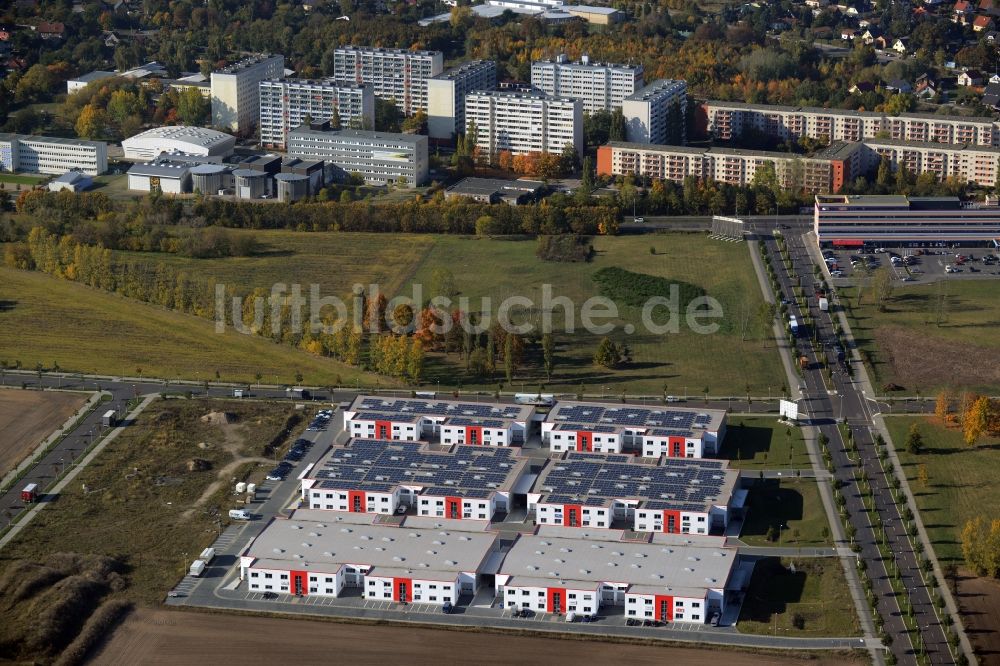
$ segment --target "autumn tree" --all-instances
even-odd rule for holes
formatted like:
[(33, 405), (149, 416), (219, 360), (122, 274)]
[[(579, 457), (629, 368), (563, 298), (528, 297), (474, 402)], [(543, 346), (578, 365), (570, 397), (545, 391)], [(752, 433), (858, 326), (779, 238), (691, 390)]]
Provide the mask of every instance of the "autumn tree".
[(922, 487), (926, 488), (929, 482), (929, 475), (925, 464), (920, 464), (918, 467), (918, 480), (921, 486)]
[(81, 138), (90, 139), (100, 138), (104, 133), (107, 122), (104, 112), (99, 108), (91, 104), (84, 106), (76, 122), (75, 127), (77, 133)]
[(599, 344), (593, 358), (594, 364), (607, 368), (612, 369), (617, 367), (622, 364), (624, 356), (622, 348), (618, 343), (605, 336)]
[(988, 523), (986, 518), (982, 516), (978, 516), (966, 522), (961, 534), (962, 550), (967, 566), (978, 576), (1000, 577), (1000, 520), (995, 519)]
[(909, 430), (906, 441), (906, 450), (912, 454), (919, 454), (923, 447), (923, 442), (921, 434), (916, 423), (913, 423)]
[(193, 87), (189, 87), (179, 91), (177, 98), (177, 113), (178, 117), (184, 124), (198, 126), (203, 125), (209, 121), (211, 110), (211, 104), (210, 100), (204, 97), (199, 90)]
[(985, 433), (990, 419), (989, 415), (991, 406), (989, 398), (985, 396), (980, 396), (972, 400), (971, 404), (964, 412), (962, 423), (964, 441), (967, 446), (975, 446)]
[(422, 344), (418, 339), (414, 338), (411, 343), (407, 359), (407, 377), (412, 384), (420, 384), (423, 375), (424, 361), (424, 349)]
[(948, 424), (950, 417), (950, 409), (951, 397), (946, 390), (941, 390), (937, 396), (935, 406), (935, 414), (942, 424)]
[(380, 291), (375, 297), (367, 299), (366, 304), (365, 324), (366, 330), (370, 333), (379, 333), (384, 330), (385, 315), (387, 304), (387, 299)]

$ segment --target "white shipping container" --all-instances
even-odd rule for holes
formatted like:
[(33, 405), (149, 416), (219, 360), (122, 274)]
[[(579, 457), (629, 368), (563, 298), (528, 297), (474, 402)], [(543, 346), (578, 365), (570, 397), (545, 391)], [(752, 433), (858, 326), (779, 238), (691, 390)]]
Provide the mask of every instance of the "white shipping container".
[(251, 496), (255, 494), (256, 490), (256, 486), (257, 487), (255, 483), (248, 483), (246, 488), (246, 492), (251, 495)]
[(208, 565), (213, 560), (215, 555), (215, 551), (213, 547), (208, 547), (201, 552), (199, 559), (203, 561)]
[(188, 573), (192, 576), (196, 577), (201, 575), (206, 567), (206, 564), (203, 560), (199, 559), (193, 562)]
[(246, 490), (247, 484), (244, 482), (240, 482), (236, 484), (235, 490), (237, 494), (241, 494), (245, 492)]

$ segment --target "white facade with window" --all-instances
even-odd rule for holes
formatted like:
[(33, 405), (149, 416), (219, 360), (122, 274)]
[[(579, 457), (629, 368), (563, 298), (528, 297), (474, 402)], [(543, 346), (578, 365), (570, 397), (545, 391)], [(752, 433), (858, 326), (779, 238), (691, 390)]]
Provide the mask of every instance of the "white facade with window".
[(584, 112), (609, 111), (622, 107), (622, 101), (643, 87), (644, 78), (642, 65), (628, 65), (591, 63), (585, 55), (580, 62), (570, 62), (562, 55), (555, 60), (533, 62), (531, 68), (531, 85), (549, 95), (579, 100)]
[(102, 174), (107, 171), (107, 144), (104, 142), (62, 138), (0, 133), (0, 171), (10, 171), (61, 175), (68, 171), (73, 170), (92, 176)]
[(379, 185), (402, 184), (411, 187), (419, 186), (426, 181), (428, 173), (428, 137), (419, 135), (353, 130), (315, 130), (302, 125), (288, 134), (288, 153), (290, 157), (325, 161), (332, 168), (331, 179), (340, 182), (352, 174), (359, 174), (366, 183)]
[(332, 76), (335, 81), (371, 86), (376, 97), (385, 100), (392, 100), (405, 115), (411, 115), (421, 110), (426, 111), (428, 107), (426, 80), (443, 72), (443, 54), (439, 51), (416, 51), (397, 49), (346, 46), (334, 50), (334, 69)]
[[(579, 505), (566, 505), (559, 503), (551, 503), (541, 502), (536, 505), (536, 522), (540, 525), (547, 525), (581, 527), (592, 527), (606, 529), (610, 528), (614, 515), (611, 507), (603, 507)], [(571, 510), (579, 513), (571, 514)]]
[[(622, 435), (617, 433), (606, 433), (584, 432), (582, 437), (579, 431), (549, 431), (548, 442), (552, 452), (557, 453), (580, 450), (601, 453), (622, 453)], [(590, 444), (583, 444), (584, 440)]]
[(477, 91), (466, 95), (466, 136), (475, 128), (476, 144), (483, 158), (491, 160), (502, 152), (509, 152), (513, 155), (537, 153), (561, 154), (568, 145), (578, 155), (583, 155), (582, 106), (579, 100), (562, 97), (551, 97), (541, 93), (532, 92)]
[[(632, 142), (652, 144), (663, 144), (668, 142), (668, 137), (675, 136), (678, 140), (669, 142), (683, 144), (686, 138), (685, 121), (687, 102), (687, 86), (685, 81), (662, 79), (654, 82), (624, 99), (620, 105), (625, 119), (627, 141)], [(671, 123), (676, 123), (677, 127), (671, 127)]]
[(310, 120), (314, 122), (329, 120), (337, 115), (343, 128), (372, 129), (374, 125), (374, 95), (371, 87), (349, 83), (339, 84), (332, 80), (285, 79), (264, 81), (259, 83), (260, 97), (259, 126), (261, 143), (265, 148), (287, 149), (289, 132)]
[(211, 72), (211, 91), (212, 125), (242, 134), (248, 134), (256, 125), (259, 119), (260, 81), (281, 78), (284, 74), (284, 57), (280, 55), (271, 56), (264, 54), (259, 54), (247, 58), (230, 66)]
[(428, 133), (431, 138), (452, 139), (456, 133), (465, 131), (465, 97), (469, 92), (481, 90), (494, 90), (497, 84), (497, 69), (495, 61), (482, 60), (469, 62), (437, 76), (427, 79), (427, 95)]

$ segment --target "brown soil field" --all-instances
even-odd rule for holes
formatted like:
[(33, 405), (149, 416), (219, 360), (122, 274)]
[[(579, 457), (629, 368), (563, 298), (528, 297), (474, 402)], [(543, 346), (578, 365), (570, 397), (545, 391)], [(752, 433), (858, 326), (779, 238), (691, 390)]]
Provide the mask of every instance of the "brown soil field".
[(882, 359), (892, 370), (881, 374), (912, 392), (914, 387), (934, 387), (949, 383), (948, 377), (959, 379), (963, 385), (974, 387), (1000, 386), (1000, 350), (927, 336), (918, 331), (898, 326), (882, 326), (875, 331), (875, 340), (882, 353)]
[(960, 607), (963, 623), (977, 656), (982, 664), (1000, 664), (1000, 624), (997, 620), (1000, 615), (1000, 581), (974, 576), (969, 571), (961, 570), (957, 580), (957, 601)]
[(12, 469), (49, 435), (60, 426), (86, 402), (87, 396), (82, 394), (47, 391), (30, 391), (0, 388), (0, 432), (4, 433), (0, 441), (0, 477)]
[[(667, 662), (674, 666), (703, 666), (710, 656), (705, 649), (646, 646), (441, 630), (418, 627), (358, 625), (253, 616), (236, 616), (183, 611), (138, 609), (124, 621), (90, 663), (122, 665), (239, 663), (248, 666), (281, 663), (306, 663), (391, 664), (404, 661), (409, 664), (528, 664), (627, 663), (631, 666), (660, 665)], [(726, 650), (723, 657), (728, 666), (789, 666), (807, 663), (818, 666), (860, 665), (861, 661), (847, 657), (802, 657), (749, 654)]]

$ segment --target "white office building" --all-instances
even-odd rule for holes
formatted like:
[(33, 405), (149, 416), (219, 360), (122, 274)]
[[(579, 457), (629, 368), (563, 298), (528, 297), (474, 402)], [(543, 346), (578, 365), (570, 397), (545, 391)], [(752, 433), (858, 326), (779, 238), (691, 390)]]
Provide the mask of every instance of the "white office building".
[(239, 134), (249, 135), (259, 120), (259, 85), (261, 81), (281, 78), (284, 74), (284, 57), (280, 55), (273, 56), (258, 54), (227, 67), (211, 73), (212, 122), (214, 126), (226, 129)]
[(70, 170), (93, 176), (107, 172), (107, 146), (105, 142), (63, 138), (12, 134), (0, 134), (0, 171), (52, 174), (60, 175)]
[(624, 99), (622, 103), (622, 112), (625, 118), (627, 137), (628, 142), (652, 144), (682, 144), (686, 141), (685, 120), (687, 101), (686, 93), (687, 89), (685, 81), (665, 79), (659, 79)]
[(263, 81), (259, 84), (260, 96), (259, 128), (261, 144), (267, 148), (286, 149), (289, 131), (307, 122), (329, 120), (335, 116), (339, 116), (341, 127), (368, 129), (374, 127), (374, 96), (372, 87), (350, 83), (338, 84), (332, 78), (319, 81), (286, 79), (282, 80)]
[(569, 62), (564, 54), (554, 60), (533, 62), (531, 69), (531, 85), (552, 96), (581, 100), (584, 111), (588, 113), (603, 110), (609, 111), (621, 107), (623, 100), (633, 94), (644, 85), (643, 65), (628, 65), (592, 63), (586, 55), (578, 62)]
[(480, 61), (469, 62), (427, 80), (428, 122), (428, 133), (431, 138), (442, 139), (452, 139), (456, 133), (465, 131), (465, 98), (468, 93), (474, 91), (487, 91), (495, 89), (497, 84), (497, 69), (495, 61)]
[(418, 186), (426, 181), (428, 174), (428, 136), (357, 130), (346, 130), (332, 131), (321, 126), (302, 126), (289, 133), (288, 152), (290, 157), (306, 159), (323, 160), (330, 170), (329, 177), (336, 181), (344, 180), (352, 173), (360, 174), (367, 183), (379, 185), (402, 183), (410, 187)]
[(443, 72), (443, 54), (439, 51), (421, 51), (349, 46), (336, 49), (334, 53), (334, 67), (333, 78), (340, 82), (371, 86), (376, 97), (387, 100), (391, 99), (404, 114), (411, 115), (420, 110), (426, 111), (428, 106), (426, 80)]
[(560, 97), (552, 97), (539, 92), (477, 91), (466, 95), (466, 134), (475, 124), (478, 148), (485, 158), (492, 159), (501, 152), (508, 151), (514, 155), (544, 152), (559, 155), (567, 145), (572, 146), (580, 156), (583, 152), (582, 105), (579, 100)]

